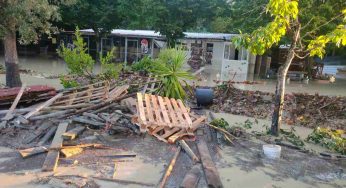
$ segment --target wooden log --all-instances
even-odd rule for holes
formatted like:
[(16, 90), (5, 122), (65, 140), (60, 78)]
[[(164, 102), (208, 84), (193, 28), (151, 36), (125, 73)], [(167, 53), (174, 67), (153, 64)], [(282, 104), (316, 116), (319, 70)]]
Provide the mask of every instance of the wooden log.
[(57, 128), (58, 127), (54, 126), (50, 128), (38, 143), (37, 145), (39, 146), (43, 146), (54, 134), (56, 132)]
[(20, 99), (22, 96), (25, 90), (26, 86), (26, 84), (23, 84), (14, 101), (11, 106), (9, 110), (6, 114), (4, 118), (1, 119), (7, 121), (13, 118), (14, 117), (13, 112), (15, 109), (20, 100)]
[(218, 172), (213, 162), (209, 151), (206, 143), (202, 138), (197, 144), (197, 146), (201, 159), (203, 167), (203, 170), (207, 181), (208, 187), (215, 188), (222, 188), (223, 186)]
[(73, 148), (68, 148), (62, 149), (60, 150), (61, 154), (64, 154), (62, 155), (66, 158), (68, 158), (75, 155), (80, 154), (83, 150), (83, 148), (77, 147)]
[(170, 163), (163, 177), (161, 182), (160, 183), (159, 187), (162, 188), (164, 188), (166, 183), (166, 182), (171, 174), (177, 159), (180, 153), (181, 149), (180, 145), (177, 149), (177, 150)]
[(184, 150), (192, 160), (195, 163), (200, 161), (198, 157), (196, 156), (192, 150), (184, 140), (179, 140), (178, 143)]
[(60, 93), (56, 95), (52, 98), (40, 105), (28, 113), (24, 116), (25, 119), (29, 119), (30, 117), (34, 115), (42, 109), (49, 106), (50, 105), (64, 94)]
[(79, 126), (75, 128), (66, 132), (62, 135), (64, 140), (72, 140), (74, 139), (85, 130), (85, 127), (83, 126)]
[[(54, 171), (56, 168), (58, 164), (58, 161), (60, 152), (57, 150), (50, 150), (47, 155), (42, 168), (42, 171)], [(67, 122), (63, 122), (59, 124), (58, 128), (54, 137), (51, 146), (50, 144), (50, 148), (53, 148), (62, 147), (63, 140), (62, 135), (66, 130), (68, 126), (69, 123)]]
[(180, 188), (197, 188), (199, 179), (200, 179), (202, 173), (199, 165), (194, 165), (188, 172), (185, 176), (180, 186)]
[(30, 117), (29, 120), (34, 120), (32, 121), (46, 119), (56, 117), (62, 116), (62, 115), (76, 111), (73, 109), (68, 109), (70, 110), (59, 111), (46, 114), (42, 115), (34, 116)]
[(91, 120), (81, 117), (74, 117), (73, 120), (75, 122), (86, 124), (92, 125), (94, 126), (101, 127), (105, 126), (105, 123), (101, 123), (96, 121)]

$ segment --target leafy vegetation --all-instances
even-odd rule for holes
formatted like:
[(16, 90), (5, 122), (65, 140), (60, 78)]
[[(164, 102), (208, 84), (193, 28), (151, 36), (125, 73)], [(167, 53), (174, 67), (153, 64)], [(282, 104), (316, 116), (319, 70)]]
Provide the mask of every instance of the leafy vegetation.
[(69, 76), (64, 76), (59, 79), (64, 87), (74, 87), (78, 85), (78, 82), (74, 79), (77, 77), (87, 78), (91, 83), (96, 77), (102, 80), (117, 79), (122, 68), (121, 64), (116, 65), (112, 61), (114, 57), (114, 49), (107, 53), (107, 55), (103, 57), (102, 55), (100, 56), (101, 66), (101, 73), (95, 76), (93, 72), (95, 61), (87, 51), (86, 45), (82, 37), (78, 28), (77, 27), (75, 34), (75, 38), (73, 41), (73, 49), (69, 48), (63, 45), (57, 51), (60, 57), (66, 62), (69, 72)]
[(214, 120), (210, 122), (210, 124), (220, 128), (226, 129), (229, 128), (229, 123), (223, 118), (215, 118)]
[(308, 136), (307, 141), (313, 142), (321, 145), (331, 150), (335, 151), (344, 155), (346, 154), (346, 138), (342, 137), (343, 133), (344, 135), (346, 133), (342, 130), (332, 130), (328, 128), (323, 128), (317, 127), (319, 128), (314, 129), (314, 131)]
[[(325, 53), (325, 49), (328, 42), (335, 43), (337, 47), (344, 46), (346, 45), (346, 29), (344, 26), (346, 22), (346, 11), (345, 6), (341, 6), (343, 10), (334, 18), (327, 19), (325, 23), (316, 27), (310, 28), (311, 30), (307, 31), (303, 29), (309, 26), (310, 22), (315, 23), (315, 19), (313, 16), (308, 19), (309, 21), (303, 27), (300, 21), (307, 18), (304, 8), (305, 3), (300, 4), (303, 8), (299, 10), (299, 2), (296, 0), (269, 0), (265, 11), (270, 14), (272, 20), (262, 27), (260, 27), (250, 33), (246, 33), (234, 38), (233, 41), (237, 47), (244, 46), (252, 52), (252, 53), (261, 55), (274, 45), (278, 45), (280, 41), (284, 40), (286, 44), (289, 44), (288, 54), (285, 58), (285, 63), (279, 67), (274, 105), (274, 112), (272, 118), (271, 134), (278, 135), (280, 132), (279, 128), (281, 124), (284, 100), (286, 75), (293, 59), (298, 58), (303, 59), (309, 56), (317, 56), (322, 57)], [(336, 20), (339, 19), (339, 25), (333, 30), (320, 30), (320, 28), (332, 21)], [(322, 32), (316, 36), (316, 31)], [(302, 35), (303, 30), (305, 33)]]
[(85, 44), (78, 28), (77, 27), (75, 34), (75, 38), (73, 41), (73, 49), (71, 49), (63, 45), (57, 51), (60, 57), (64, 58), (63, 59), (66, 63), (70, 74), (74, 74), (78, 76), (89, 77), (89, 79), (92, 75), (93, 65), (94, 67), (95, 62), (93, 59), (87, 52), (86, 44)]
[(119, 74), (122, 69), (122, 64), (114, 64), (114, 62), (112, 61), (114, 57), (114, 53), (115, 49), (114, 48), (110, 51), (106, 53), (108, 54), (105, 56), (100, 55), (101, 67), (101, 74), (99, 75), (103, 80), (116, 79), (119, 77)]
[(131, 67), (133, 71), (144, 71), (145, 73), (149, 73), (151, 70), (153, 66), (154, 61), (150, 58), (150, 57), (146, 56), (143, 58), (138, 62), (132, 65)]
[(183, 87), (182, 82), (188, 87), (185, 80), (193, 79), (194, 77), (188, 72), (183, 70), (183, 65), (186, 59), (186, 52), (181, 49), (173, 48), (172, 48), (162, 50), (161, 51), (157, 59), (155, 59), (152, 67), (150, 72), (158, 76), (158, 78), (161, 82), (158, 88), (158, 94), (171, 98), (179, 99), (183, 99), (186, 97), (186, 93)]

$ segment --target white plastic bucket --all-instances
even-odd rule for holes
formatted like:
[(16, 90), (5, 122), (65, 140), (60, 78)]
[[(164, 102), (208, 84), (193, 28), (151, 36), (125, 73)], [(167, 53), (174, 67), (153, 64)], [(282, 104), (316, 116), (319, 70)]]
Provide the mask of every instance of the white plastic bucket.
[(273, 159), (277, 159), (280, 158), (281, 152), (281, 146), (277, 145), (269, 144), (265, 145), (262, 146), (264, 154), (267, 158)]

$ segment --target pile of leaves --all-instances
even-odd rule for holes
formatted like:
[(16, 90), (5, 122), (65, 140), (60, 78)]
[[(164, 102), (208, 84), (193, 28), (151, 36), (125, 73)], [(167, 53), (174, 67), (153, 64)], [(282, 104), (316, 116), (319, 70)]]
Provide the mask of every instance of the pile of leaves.
[(210, 124), (220, 128), (227, 129), (229, 127), (229, 123), (223, 118), (218, 118), (214, 119), (214, 120), (210, 122)]
[[(285, 98), (283, 118), (284, 122), (291, 125), (300, 125), (308, 127), (315, 128), (319, 126), (324, 127), (331, 127), (335, 129), (341, 129), (346, 130), (346, 104), (346, 97), (338, 97), (324, 96), (317, 94), (313, 95), (302, 93), (295, 93), (291, 94), (286, 94)], [(267, 92), (242, 90), (234, 87), (230, 84), (225, 85), (225, 84), (214, 88), (215, 92), (215, 102), (211, 109), (216, 112), (220, 111), (238, 115), (243, 115), (263, 119), (271, 118), (274, 98), (274, 94)]]
[(308, 136), (307, 141), (313, 142), (322, 145), (322, 146), (339, 153), (346, 155), (346, 138), (344, 137), (345, 133), (345, 131), (341, 130), (334, 130), (327, 128), (322, 128), (318, 127)]

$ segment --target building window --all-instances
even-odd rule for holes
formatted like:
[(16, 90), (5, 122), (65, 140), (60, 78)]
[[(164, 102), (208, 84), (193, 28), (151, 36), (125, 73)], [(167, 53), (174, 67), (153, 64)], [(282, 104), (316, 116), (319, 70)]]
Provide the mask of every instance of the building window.
[(231, 60), (238, 60), (239, 58), (239, 53), (238, 48), (237, 50), (233, 44), (228, 44), (226, 45), (225, 46), (224, 55), (224, 59)]
[(207, 43), (207, 50), (205, 51), (210, 52), (212, 53), (213, 51), (213, 43)]

